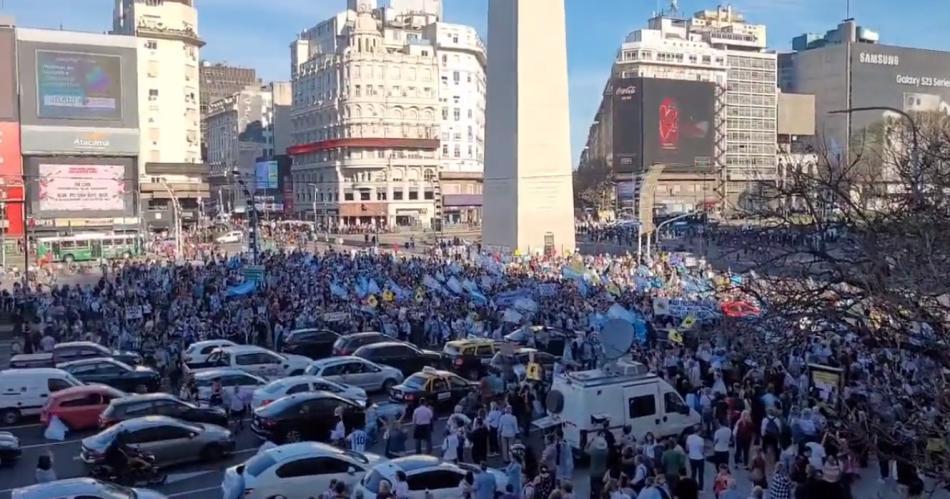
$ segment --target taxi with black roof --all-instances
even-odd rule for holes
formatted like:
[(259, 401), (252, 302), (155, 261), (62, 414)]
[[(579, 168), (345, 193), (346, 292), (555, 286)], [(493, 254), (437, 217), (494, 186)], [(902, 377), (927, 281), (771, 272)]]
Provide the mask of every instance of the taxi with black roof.
[(390, 400), (399, 403), (404, 403), (410, 406), (418, 404), (420, 400), (425, 399), (436, 408), (452, 408), (470, 391), (477, 388), (477, 383), (468, 380), (455, 373), (426, 366), (423, 370), (408, 377), (402, 383), (391, 388), (390, 393)]

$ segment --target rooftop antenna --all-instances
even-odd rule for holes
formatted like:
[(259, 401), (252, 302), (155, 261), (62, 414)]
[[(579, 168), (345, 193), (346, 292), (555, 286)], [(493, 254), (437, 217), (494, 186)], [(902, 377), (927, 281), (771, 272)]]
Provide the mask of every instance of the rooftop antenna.
[(846, 19), (851, 19), (850, 9), (851, 5), (851, 0), (846, 0)]

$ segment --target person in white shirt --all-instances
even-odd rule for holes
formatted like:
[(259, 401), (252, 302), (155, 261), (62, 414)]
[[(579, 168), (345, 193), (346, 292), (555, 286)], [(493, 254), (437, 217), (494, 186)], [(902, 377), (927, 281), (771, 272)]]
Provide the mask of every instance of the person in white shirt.
[(499, 419), (499, 432), (501, 439), (501, 453), (503, 461), (509, 461), (510, 448), (514, 441), (519, 431), (518, 420), (512, 413), (511, 406), (505, 408), (504, 414)]
[(415, 408), (412, 415), (412, 422), (414, 426), (413, 438), (415, 440), (416, 454), (421, 454), (423, 442), (425, 445), (427, 454), (431, 454), (432, 450), (432, 444), (431, 440), (432, 432), (432, 421), (434, 416), (432, 411), (429, 407), (427, 402), (424, 398), (418, 407)]
[(442, 445), (443, 453), (442, 460), (455, 463), (459, 462), (458, 461), (460, 440), (457, 433), (451, 430), (446, 430), (446, 435)]
[(698, 428), (688, 436), (686, 440), (686, 444), (687, 456), (689, 460), (691, 469), (691, 476), (697, 483), (701, 491), (703, 489), (704, 481), (705, 450), (705, 441), (699, 434)]
[(498, 407), (498, 403), (492, 400), (490, 410), (487, 415), (486, 419), (489, 429), (489, 455), (498, 455), (499, 451), (498, 428), (499, 422), (502, 412)]
[(357, 428), (346, 437), (350, 444), (350, 450), (361, 453), (365, 452), (368, 436), (366, 432), (361, 428)]
[(724, 465), (728, 466), (729, 460), (729, 450), (732, 439), (732, 432), (728, 426), (721, 420), (718, 428), (713, 435), (714, 451), (714, 463), (717, 467)]

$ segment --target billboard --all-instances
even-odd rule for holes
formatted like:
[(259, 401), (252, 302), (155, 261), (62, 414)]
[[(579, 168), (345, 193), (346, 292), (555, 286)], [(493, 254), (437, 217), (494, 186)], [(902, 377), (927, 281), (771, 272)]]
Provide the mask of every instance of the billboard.
[(23, 125), (22, 130), (22, 153), (28, 155), (63, 154), (91, 154), (107, 156), (137, 156), (140, 148), (139, 133), (138, 129), (116, 128), (62, 127)]
[(16, 98), (16, 44), (15, 33), (13, 29), (5, 28), (0, 28), (0, 121), (16, 121), (18, 117)]
[(637, 173), (654, 164), (669, 166), (712, 166), (715, 141), (714, 119), (715, 115), (715, 84), (704, 82), (647, 78), (617, 79), (612, 88), (611, 113), (613, 168), (616, 173)]
[(715, 137), (714, 123), (715, 115), (715, 88), (713, 83), (685, 80), (643, 79), (643, 166), (651, 165), (708, 167), (713, 164)]
[[(879, 45), (859, 45), (852, 48), (852, 107), (886, 106), (910, 113), (938, 113), (950, 116), (950, 53), (930, 50)], [(856, 132), (885, 118), (885, 111), (852, 113), (852, 127)]]
[(643, 165), (642, 159), (643, 139), (642, 116), (642, 101), (643, 93), (642, 78), (624, 79), (617, 80), (613, 88), (612, 102), (612, 112), (613, 146), (614, 170), (618, 173), (631, 173), (639, 171)]
[(138, 111), (138, 86), (136, 38), (132, 37), (23, 28), (17, 30), (17, 60), (20, 93), (19, 98), (20, 120), (25, 126), (118, 128), (135, 129), (139, 128)]
[(36, 97), (37, 117), (42, 119), (95, 120), (116, 121), (122, 118), (122, 95), (121, 60), (119, 56), (106, 54), (44, 50), (36, 50)]
[(27, 159), (28, 194), (30, 215), (38, 218), (113, 217), (132, 216), (134, 212), (134, 194), (136, 190), (134, 158), (32, 156)]
[(257, 191), (270, 190), (276, 190), (279, 186), (279, 177), (278, 162), (275, 160), (269, 160), (267, 161), (258, 161), (255, 165), (255, 188)]

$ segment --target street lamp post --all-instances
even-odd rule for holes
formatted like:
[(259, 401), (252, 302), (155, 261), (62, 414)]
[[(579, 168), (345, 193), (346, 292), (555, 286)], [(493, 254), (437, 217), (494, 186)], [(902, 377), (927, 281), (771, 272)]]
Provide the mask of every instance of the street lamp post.
[(239, 172), (235, 172), (238, 184), (240, 185), (247, 201), (248, 215), (250, 223), (249, 230), (249, 241), (253, 257), (253, 261), (256, 266), (259, 262), (259, 219), (254, 199)]
[[(689, 217), (694, 215), (698, 212), (690, 212), (683, 214), (664, 221), (657, 225), (654, 230), (656, 233), (656, 240), (657, 246), (659, 246), (660, 238), (661, 231), (663, 227), (681, 219)], [(648, 232), (647, 235), (646, 254), (649, 259), (651, 250), (651, 236), (652, 232)]]
[(169, 186), (164, 178), (160, 179), (160, 183), (168, 193), (172, 201), (174, 218), (175, 246), (175, 252), (176, 260), (180, 260), (182, 257), (182, 238), (181, 211), (181, 207), (177, 196), (173, 189)]
[(316, 234), (318, 222), (317, 209), (317, 205), (318, 185), (314, 183), (308, 183), (308, 187), (309, 186), (313, 188), (313, 193), (312, 206), (313, 212), (314, 230), (314, 234)]

